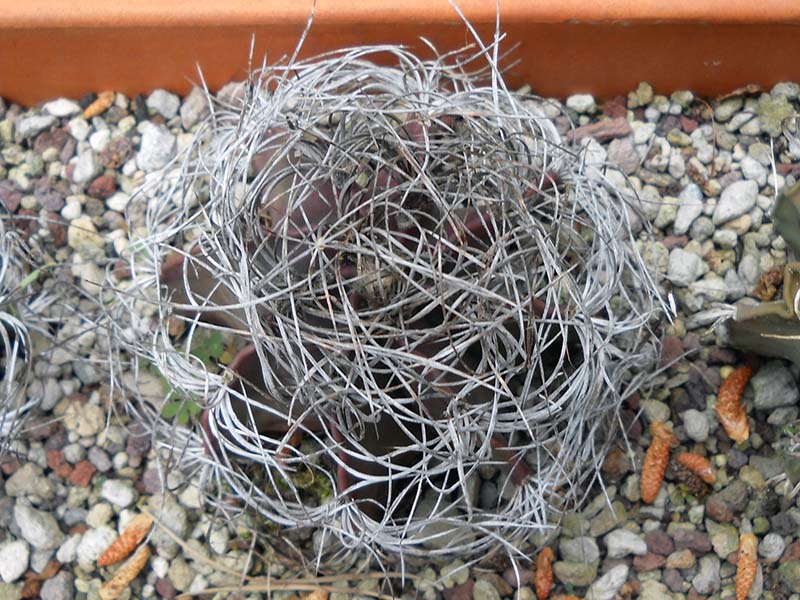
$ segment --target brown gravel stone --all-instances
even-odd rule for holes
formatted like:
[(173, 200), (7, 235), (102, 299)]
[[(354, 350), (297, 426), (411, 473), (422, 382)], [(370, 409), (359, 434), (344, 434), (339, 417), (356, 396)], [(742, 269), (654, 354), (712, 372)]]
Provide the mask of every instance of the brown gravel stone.
[(648, 551), (660, 555), (666, 556), (672, 553), (675, 547), (672, 539), (665, 531), (658, 529), (649, 531), (646, 535), (645, 540), (647, 545)]
[(100, 163), (107, 168), (116, 169), (125, 163), (131, 152), (132, 148), (131, 142), (126, 138), (119, 138), (111, 140), (99, 154), (98, 158)]
[(0, 182), (0, 204), (5, 208), (8, 213), (14, 213), (18, 209), (23, 195), (19, 192), (14, 190), (10, 182)]
[(673, 532), (672, 537), (676, 549), (683, 549), (687, 548), (699, 554), (709, 553), (712, 548), (709, 537), (706, 533), (695, 530), (685, 529), (678, 529)]
[(442, 592), (443, 600), (472, 600), (472, 593), (475, 582), (473, 579), (469, 579), (466, 583), (449, 588), (445, 588)]
[(530, 569), (520, 569), (518, 573), (512, 568), (508, 568), (503, 572), (503, 577), (507, 583), (515, 588), (533, 585), (535, 578), (535, 572)]
[(688, 236), (683, 235), (679, 236), (673, 235), (669, 235), (662, 240), (662, 244), (669, 250), (676, 248), (683, 248), (687, 244), (689, 240)]
[(633, 565), (635, 570), (640, 572), (656, 570), (664, 566), (666, 561), (664, 557), (660, 555), (649, 552), (647, 554), (640, 556), (635, 556), (633, 560)]
[(175, 597), (177, 593), (174, 586), (169, 578), (167, 577), (158, 579), (155, 585), (156, 592), (158, 593), (160, 597), (170, 600)]
[(672, 363), (680, 357), (684, 352), (681, 340), (678, 336), (666, 336), (661, 340), (662, 344), (659, 366), (663, 366)]
[(96, 468), (87, 460), (83, 460), (77, 464), (69, 478), (71, 483), (79, 487), (88, 487), (92, 477), (96, 471)]
[(106, 199), (112, 196), (116, 192), (117, 186), (113, 175), (101, 175), (93, 180), (89, 186), (87, 192), (88, 195), (94, 198), (102, 199)]
[(65, 246), (67, 242), (68, 232), (68, 227), (66, 223), (59, 213), (52, 212), (47, 214), (47, 226), (51, 236), (54, 245), (59, 248)]
[(690, 134), (698, 128), (698, 122), (695, 120), (685, 116), (680, 116), (679, 120), (681, 128), (685, 133)]
[(779, 562), (782, 564), (788, 562), (800, 560), (800, 541), (795, 541), (787, 546), (785, 551)]
[(583, 126), (567, 133), (567, 139), (579, 141), (585, 138), (590, 137), (595, 138), (598, 142), (603, 143), (615, 138), (624, 137), (630, 134), (632, 130), (629, 123), (625, 117), (618, 117)]
[(706, 513), (709, 518), (718, 522), (728, 523), (733, 521), (734, 518), (734, 514), (731, 508), (716, 493), (707, 499), (706, 504)]
[(36, 154), (40, 155), (49, 148), (54, 148), (60, 153), (71, 138), (70, 134), (62, 128), (58, 128), (40, 133), (36, 138), (33, 145), (33, 149)]

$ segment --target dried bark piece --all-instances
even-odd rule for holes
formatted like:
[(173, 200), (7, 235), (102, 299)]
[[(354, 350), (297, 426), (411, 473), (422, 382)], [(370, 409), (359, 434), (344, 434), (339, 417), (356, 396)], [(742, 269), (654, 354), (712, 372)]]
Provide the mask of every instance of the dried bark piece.
[(151, 554), (149, 547), (145, 545), (140, 547), (132, 557), (125, 563), (120, 568), (115, 574), (113, 578), (102, 586), (99, 592), (100, 600), (115, 600), (119, 597), (123, 590), (129, 586), (142, 570), (146, 564)]
[(596, 123), (585, 125), (567, 133), (567, 139), (572, 140), (579, 141), (587, 137), (594, 137), (598, 142), (603, 143), (615, 138), (625, 137), (632, 132), (631, 126), (625, 117), (619, 117), (617, 118), (604, 120)]
[(736, 596), (737, 600), (745, 600), (749, 593), (752, 585), (756, 577), (757, 565), (757, 551), (758, 541), (754, 533), (745, 533), (740, 536), (739, 545), (737, 570), (735, 584)]
[(673, 463), (671, 471), (668, 468), (667, 477), (671, 475), (674, 480), (685, 485), (690, 493), (697, 499), (702, 499), (709, 495), (711, 490), (710, 486), (686, 467), (678, 463)]
[(687, 452), (679, 454), (676, 458), (676, 461), (688, 469), (693, 473), (699, 477), (706, 483), (710, 485), (714, 484), (716, 480), (716, 473), (709, 461), (705, 457), (694, 453)]
[(535, 585), (535, 589), (538, 600), (546, 600), (549, 596), (554, 584), (554, 577), (552, 565), (554, 558), (554, 552), (550, 547), (546, 547), (540, 551), (537, 557), (536, 566)]
[(128, 526), (111, 544), (101, 555), (98, 559), (97, 563), (99, 567), (107, 566), (118, 562), (128, 557), (147, 535), (152, 527), (153, 523), (153, 519), (148, 515), (140, 514), (133, 518)]
[(115, 93), (112, 91), (103, 91), (98, 94), (98, 98), (85, 109), (83, 113), (83, 117), (88, 120), (103, 113), (114, 103), (115, 97)]
[(671, 429), (663, 422), (654, 421), (650, 426), (650, 432), (653, 438), (645, 456), (640, 482), (640, 487), (642, 499), (645, 503), (650, 504), (656, 499), (669, 462), (670, 449), (679, 444)]
[(745, 408), (741, 402), (744, 389), (752, 375), (752, 367), (744, 366), (736, 369), (721, 385), (718, 394), (716, 406), (716, 412), (719, 420), (729, 437), (737, 443), (741, 443), (749, 439), (749, 424)]

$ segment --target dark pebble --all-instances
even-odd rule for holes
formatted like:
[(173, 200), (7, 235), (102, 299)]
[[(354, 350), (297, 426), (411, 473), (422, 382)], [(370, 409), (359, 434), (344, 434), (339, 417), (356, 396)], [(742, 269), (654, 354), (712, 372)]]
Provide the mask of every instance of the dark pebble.
[(717, 346), (713, 346), (710, 350), (709, 355), (709, 362), (713, 364), (724, 364), (726, 365), (735, 363), (737, 359), (735, 352), (725, 348), (721, 348)]
[(706, 513), (708, 517), (715, 521), (725, 523), (732, 522), (735, 516), (733, 511), (729, 505), (716, 494), (712, 494), (706, 501)]
[(132, 147), (131, 141), (124, 137), (111, 140), (99, 154), (98, 159), (101, 164), (107, 168), (116, 169), (123, 165), (131, 153)]
[(647, 554), (640, 556), (634, 556), (633, 563), (634, 569), (639, 572), (652, 571), (663, 567), (666, 561), (665, 557), (661, 555), (648, 552)]
[(508, 584), (515, 588), (533, 585), (535, 578), (535, 571), (528, 569), (520, 569), (518, 573), (512, 568), (508, 568), (503, 572), (503, 577)]
[(97, 95), (94, 93), (88, 93), (79, 100), (79, 104), (84, 111), (89, 105), (97, 99)]
[(10, 182), (4, 182), (0, 181), (0, 202), (8, 213), (12, 213), (16, 212), (20, 204), (22, 198), (22, 194), (13, 188)]
[(649, 552), (665, 556), (671, 554), (674, 550), (674, 544), (672, 538), (663, 530), (656, 529), (648, 532), (646, 535), (645, 539)]
[(685, 579), (677, 569), (665, 569), (663, 573), (663, 582), (672, 592), (679, 593), (683, 592), (683, 586)]
[(797, 531), (798, 525), (792, 517), (786, 512), (781, 512), (769, 518), (772, 531), (781, 535), (794, 535)]
[(474, 586), (474, 579), (469, 579), (466, 583), (449, 588), (445, 588), (442, 592), (443, 600), (472, 600), (473, 596), (472, 594)]
[(698, 122), (693, 119), (685, 116), (680, 116), (679, 120), (680, 122), (681, 128), (685, 133), (690, 134), (698, 127)]
[(728, 466), (735, 470), (739, 469), (743, 466), (747, 464), (748, 460), (747, 455), (743, 452), (733, 447), (726, 453), (726, 457)]
[(61, 216), (60, 213), (50, 212), (47, 216), (47, 226), (51, 236), (54, 245), (58, 248), (65, 246), (67, 242), (68, 232), (68, 228), (67, 224)]
[(40, 155), (49, 148), (55, 148), (59, 155), (71, 137), (69, 133), (62, 128), (55, 128), (38, 134), (33, 145), (33, 149), (36, 154)]
[(146, 104), (146, 100), (144, 96), (140, 94), (135, 97), (134, 102), (134, 114), (138, 122), (145, 121), (149, 118), (148, 110)]
[(170, 599), (174, 598), (177, 594), (176, 590), (174, 586), (169, 578), (161, 578), (157, 580), (155, 586), (156, 592), (163, 598)]
[(661, 340), (661, 353), (659, 362), (659, 366), (663, 366), (674, 363), (676, 361), (683, 355), (683, 349), (680, 338), (677, 336), (667, 336)]
[(706, 533), (695, 530), (685, 529), (677, 529), (673, 532), (672, 537), (676, 549), (689, 549), (696, 553), (705, 553), (710, 552), (712, 548), (709, 537)]

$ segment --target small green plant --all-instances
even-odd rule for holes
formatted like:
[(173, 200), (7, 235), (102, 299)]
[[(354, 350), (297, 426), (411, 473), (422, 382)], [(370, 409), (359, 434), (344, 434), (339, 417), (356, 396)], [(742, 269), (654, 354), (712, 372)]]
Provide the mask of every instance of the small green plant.
[[(178, 394), (155, 365), (151, 365), (151, 371), (158, 376), (162, 383), (165, 393), (169, 398), (162, 408), (161, 414), (163, 418), (171, 420), (180, 425), (185, 426), (195, 421), (202, 410), (199, 397), (193, 395), (186, 397)], [(192, 339), (191, 354), (201, 360), (207, 367), (212, 368), (216, 366), (225, 349), (221, 333), (217, 331), (197, 331)]]

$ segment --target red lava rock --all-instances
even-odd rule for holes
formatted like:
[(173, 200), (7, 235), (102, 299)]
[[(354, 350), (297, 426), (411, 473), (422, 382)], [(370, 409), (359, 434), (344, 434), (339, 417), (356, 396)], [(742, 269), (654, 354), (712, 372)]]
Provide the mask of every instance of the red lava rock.
[(131, 153), (132, 145), (130, 141), (126, 138), (119, 138), (111, 140), (99, 154), (98, 159), (101, 164), (107, 168), (116, 169), (123, 165)]
[(633, 465), (627, 451), (617, 446), (610, 449), (602, 465), (602, 472), (606, 477), (606, 481), (613, 482), (618, 482), (629, 472), (633, 471)]
[(627, 96), (619, 95), (608, 99), (602, 105), (601, 109), (604, 114), (613, 119), (613, 118), (626, 117), (627, 113)]
[(509, 568), (504, 571), (503, 576), (506, 582), (516, 589), (518, 587), (532, 586), (535, 580), (535, 572), (530, 569), (520, 569), (518, 573), (512, 568)]
[(697, 121), (688, 117), (681, 115), (679, 118), (681, 128), (685, 133), (690, 134), (697, 129), (698, 125)]
[(100, 199), (106, 199), (112, 196), (116, 192), (117, 186), (115, 179), (113, 175), (101, 175), (93, 180), (89, 186), (87, 192), (89, 196)]
[(90, 484), (92, 477), (96, 471), (96, 468), (87, 460), (83, 460), (77, 464), (69, 478), (72, 484), (81, 487), (86, 487)]
[(647, 546), (649, 552), (665, 556), (671, 554), (674, 550), (674, 544), (672, 539), (665, 531), (658, 529), (647, 532), (645, 539)]
[(174, 598), (177, 594), (174, 586), (168, 577), (158, 579), (155, 585), (156, 592), (163, 598), (170, 599)]
[(445, 588), (442, 592), (444, 600), (472, 600), (472, 593), (475, 583), (473, 579), (469, 579), (466, 583), (449, 588)]
[(89, 526), (84, 523), (78, 523), (70, 528), (68, 531), (68, 535), (77, 535), (82, 534), (89, 530)]
[(603, 143), (615, 138), (624, 137), (631, 134), (632, 130), (629, 123), (625, 117), (619, 117), (598, 122), (579, 127), (574, 130), (567, 133), (567, 139), (571, 140), (579, 141), (587, 137), (594, 137), (598, 142)]
[(672, 363), (678, 359), (682, 355), (684, 351), (681, 340), (678, 336), (671, 335), (665, 337), (661, 340), (662, 344), (659, 366), (664, 366)]
[(796, 175), (800, 172), (800, 163), (779, 163), (775, 166), (778, 173), (785, 176), (789, 174)]
[(633, 560), (633, 565), (636, 570), (640, 572), (646, 571), (650, 571), (661, 568), (665, 564), (666, 560), (664, 556), (663, 556), (649, 552), (647, 554), (640, 556), (635, 556)]
[(677, 529), (673, 532), (672, 537), (676, 549), (679, 550), (688, 548), (696, 553), (706, 553), (710, 552), (712, 547), (709, 538), (707, 534), (696, 530), (682, 529)]

